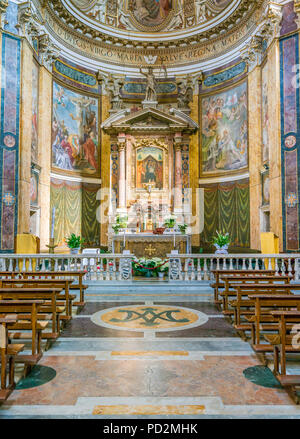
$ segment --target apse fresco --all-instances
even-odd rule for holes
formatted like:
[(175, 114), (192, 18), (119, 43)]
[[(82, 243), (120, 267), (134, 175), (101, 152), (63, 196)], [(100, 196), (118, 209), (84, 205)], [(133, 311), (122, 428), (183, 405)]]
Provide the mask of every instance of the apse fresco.
[(230, 0), (126, 0), (72, 0), (73, 4), (84, 13), (96, 20), (107, 25), (127, 30), (152, 31), (158, 31), (162, 30), (169, 31), (181, 29), (203, 23), (211, 20), (226, 8), (232, 1)]
[(155, 26), (161, 24), (167, 17), (172, 8), (172, 0), (130, 0), (128, 9), (132, 12), (135, 18), (142, 24), (146, 26)]
[(247, 83), (242, 84), (224, 92), (203, 98), (202, 103), (202, 174), (214, 174), (225, 173), (242, 169), (248, 167), (248, 128), (247, 105)]
[(213, 5), (219, 8), (224, 8), (229, 4), (231, 0), (212, 0)]
[(53, 82), (53, 106), (52, 129), (52, 165), (63, 170), (83, 174), (98, 174), (98, 130), (97, 126), (98, 116), (98, 100), (81, 94), (76, 93)]
[(156, 189), (160, 190), (163, 189), (163, 152), (160, 148), (152, 147), (145, 147), (137, 150), (136, 180), (136, 185), (137, 189), (147, 189), (148, 185), (151, 185), (152, 189)]

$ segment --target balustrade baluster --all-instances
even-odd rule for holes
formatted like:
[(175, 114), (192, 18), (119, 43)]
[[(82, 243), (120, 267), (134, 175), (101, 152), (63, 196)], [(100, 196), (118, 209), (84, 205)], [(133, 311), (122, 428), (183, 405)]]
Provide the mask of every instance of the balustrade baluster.
[(197, 258), (197, 280), (200, 281), (202, 277), (201, 266), (201, 262), (200, 258)]
[(227, 269), (227, 264), (226, 263), (227, 261), (225, 257), (223, 259), (223, 265), (222, 269), (225, 270)]
[(268, 270), (272, 270), (272, 265), (271, 258), (268, 258)]
[(242, 258), (242, 270), (246, 270), (246, 263), (245, 258)]
[(253, 270), (252, 263), (252, 257), (251, 257), (249, 259), (248, 257), (249, 264), (248, 270), (249, 268), (249, 270)]
[(278, 260), (279, 259), (275, 258), (275, 275), (278, 276), (279, 276), (279, 271)]
[(291, 258), (288, 258), (288, 275), (291, 276), (292, 276), (292, 267)]
[(103, 266), (103, 259), (100, 257), (100, 280), (103, 280), (104, 279), (103, 272), (104, 271)]
[(42, 272), (46, 271), (45, 262), (45, 258), (42, 258), (42, 264), (41, 271), (44, 271)]

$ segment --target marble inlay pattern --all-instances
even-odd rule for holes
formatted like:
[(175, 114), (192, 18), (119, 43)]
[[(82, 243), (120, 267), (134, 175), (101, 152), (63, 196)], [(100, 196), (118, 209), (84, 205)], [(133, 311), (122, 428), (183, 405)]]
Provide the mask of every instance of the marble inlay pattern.
[(145, 331), (150, 330), (155, 331), (176, 330), (183, 327), (189, 328), (201, 325), (208, 321), (208, 316), (201, 312), (181, 307), (155, 305), (151, 306), (147, 305), (141, 306), (127, 306), (117, 307), (95, 313), (91, 318), (93, 323), (110, 328), (125, 329), (135, 331)]

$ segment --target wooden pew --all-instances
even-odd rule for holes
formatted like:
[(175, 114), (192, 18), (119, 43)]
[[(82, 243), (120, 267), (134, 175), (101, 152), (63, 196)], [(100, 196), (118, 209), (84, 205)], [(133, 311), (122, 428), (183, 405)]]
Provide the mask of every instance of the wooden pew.
[(272, 311), (271, 314), (278, 322), (279, 330), (278, 334), (268, 334), (264, 335), (265, 340), (269, 342), (273, 346), (274, 360), (274, 374), (288, 393), (298, 405), (300, 402), (300, 398), (297, 393), (297, 388), (300, 387), (300, 375), (286, 375), (286, 353), (300, 353), (300, 311)]
[(220, 288), (224, 288), (224, 284), (221, 280), (221, 277), (225, 276), (238, 277), (245, 276), (253, 276), (257, 275), (258, 276), (275, 275), (275, 270), (212, 270), (212, 272), (215, 278), (215, 282), (211, 284), (211, 287), (214, 288), (214, 300), (216, 304), (221, 304), (222, 302), (223, 301), (219, 299), (219, 290)]
[(43, 300), (22, 300), (0, 300), (0, 314), (12, 315), (11, 314), (17, 315), (17, 321), (13, 324), (9, 324), (9, 336), (10, 340), (31, 339), (32, 351), (32, 355), (22, 355), (18, 357), (18, 362), (22, 362), (33, 365), (37, 363), (42, 356), (41, 343), (41, 339), (42, 331), (46, 329), (48, 325), (48, 321), (38, 321), (38, 314), (42, 306), (46, 302)]
[(65, 308), (57, 306), (57, 298), (63, 289), (59, 288), (0, 288), (0, 300), (10, 299), (15, 300), (21, 300), (26, 299), (33, 300), (37, 300), (39, 299), (49, 301), (51, 305), (47, 306), (43, 305), (41, 309), (41, 313), (45, 313), (47, 315), (39, 314), (39, 319), (43, 319), (49, 320), (48, 316), (50, 313), (50, 318), (52, 321), (52, 332), (45, 332), (42, 334), (42, 338), (52, 341), (57, 339), (59, 335), (60, 331), (59, 314), (63, 312)]
[[(81, 309), (85, 304), (84, 299), (84, 293), (88, 286), (88, 285), (83, 284), (83, 279), (86, 274), (86, 270), (79, 270), (77, 271), (68, 271), (46, 272), (35, 271), (33, 272), (20, 272), (21, 276), (25, 278), (45, 278), (54, 279), (61, 278), (74, 279), (78, 280), (78, 283), (73, 283), (68, 286), (70, 290), (74, 289), (78, 289), (80, 292), (80, 298), (79, 302), (74, 302), (73, 305)], [(0, 274), (1, 276), (1, 271)]]
[(274, 284), (278, 285), (285, 284), (289, 284), (292, 279), (290, 276), (273, 276), (268, 275), (264, 276), (248, 276), (232, 277), (225, 276), (221, 278), (225, 281), (224, 290), (220, 294), (222, 298), (223, 302), (223, 313), (226, 315), (233, 315), (233, 311), (228, 310), (228, 297), (236, 297), (238, 293), (235, 287), (239, 284), (246, 285), (253, 284), (260, 284), (264, 285), (269, 284)]
[[(266, 284), (258, 283), (256, 284), (231, 284), (232, 288), (234, 288), (236, 295), (236, 300), (230, 301), (229, 303), (234, 309), (234, 325), (237, 330), (247, 329), (241, 325), (241, 316), (248, 316), (256, 314), (255, 302), (250, 296), (254, 294), (260, 295), (275, 294), (288, 294), (293, 295), (292, 290), (300, 290), (300, 284)], [(243, 309), (245, 308), (249, 308), (245, 311)], [(300, 294), (298, 297), (300, 298)]]
[(0, 279), (0, 288), (13, 287), (18, 288), (22, 287), (31, 288), (45, 288), (43, 287), (52, 288), (60, 288), (64, 290), (66, 294), (60, 294), (59, 299), (65, 300), (62, 302), (57, 302), (57, 305), (64, 305), (66, 308), (66, 315), (61, 314), (59, 319), (67, 321), (72, 319), (72, 301), (77, 296), (69, 294), (69, 287), (73, 280), (63, 279)]
[[(278, 329), (278, 324), (271, 313), (273, 311), (280, 310), (277, 308), (284, 308), (287, 310), (300, 310), (300, 296), (292, 294), (286, 294), (282, 295), (278, 294), (256, 294), (248, 296), (250, 300), (255, 300), (255, 320), (254, 324), (255, 328), (255, 343), (250, 344), (255, 352), (260, 353), (272, 352), (272, 347), (268, 344), (260, 344), (261, 330), (273, 330), (273, 331)], [(262, 327), (261, 321), (263, 316), (270, 316), (269, 323), (268, 322), (269, 327)]]
[[(16, 323), (17, 319), (17, 315), (9, 315), (0, 317), (0, 340), (1, 362), (1, 381), (0, 398), (0, 402), (4, 402), (15, 388), (14, 373), (14, 369), (15, 359), (20, 352), (24, 349), (24, 344), (10, 344), (8, 340), (8, 325)], [(7, 364), (9, 368), (9, 382), (7, 386)]]
[(77, 279), (79, 283), (73, 283), (69, 286), (71, 290), (80, 290), (80, 298), (79, 302), (74, 302), (73, 305), (82, 308), (84, 305), (84, 293), (88, 286), (83, 284), (83, 279), (86, 274), (86, 270), (79, 270), (75, 271), (68, 271), (44, 272), (38, 271), (30, 272), (26, 271), (21, 274), (26, 278), (34, 276), (48, 276), (46, 277), (54, 279), (58, 277), (64, 277), (68, 278)]

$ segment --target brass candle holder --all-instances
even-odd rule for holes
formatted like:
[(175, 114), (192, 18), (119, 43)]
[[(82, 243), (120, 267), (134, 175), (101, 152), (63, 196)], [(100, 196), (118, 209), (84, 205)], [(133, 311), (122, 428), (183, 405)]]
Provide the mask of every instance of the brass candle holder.
[(50, 238), (49, 241), (49, 245), (47, 245), (45, 246), (49, 248), (49, 252), (50, 254), (54, 254), (55, 253), (54, 250), (57, 246), (58, 248), (58, 245), (56, 245), (55, 246), (54, 241), (55, 243), (54, 238)]
[[(49, 254), (53, 254), (55, 253), (54, 249), (59, 246), (54, 244), (54, 238), (50, 238), (49, 241), (49, 245), (47, 245), (45, 246), (49, 248)], [(54, 271), (55, 261), (54, 259), (50, 259), (51, 267), (51, 271)]]

